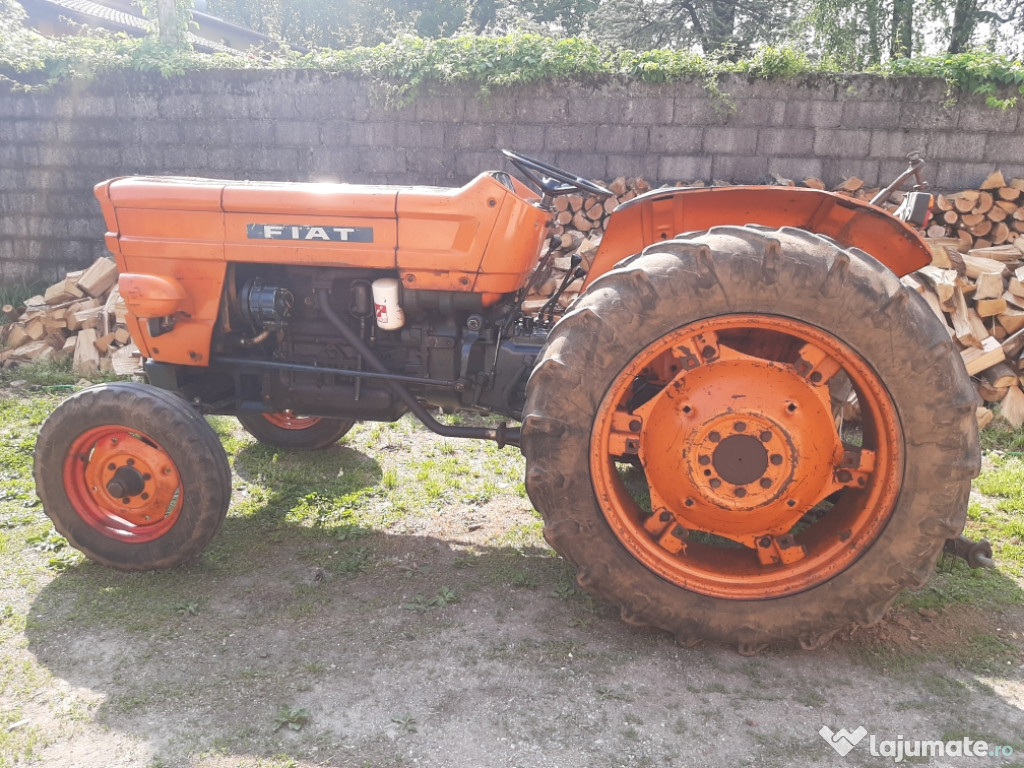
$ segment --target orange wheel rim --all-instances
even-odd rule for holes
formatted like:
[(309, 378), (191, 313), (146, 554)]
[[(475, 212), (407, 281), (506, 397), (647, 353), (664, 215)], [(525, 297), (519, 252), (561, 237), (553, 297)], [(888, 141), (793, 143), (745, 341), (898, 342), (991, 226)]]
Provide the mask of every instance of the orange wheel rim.
[(267, 413), (262, 414), (265, 420), (274, 426), (285, 430), (298, 431), (308, 429), (319, 423), (322, 419), (321, 417), (299, 416), (295, 415), (290, 411), (281, 411), (283, 412)]
[[(600, 406), (591, 439), (590, 465), (598, 503), (615, 536), (641, 563), (673, 584), (710, 596), (734, 599), (767, 599), (795, 593), (827, 581), (853, 563), (880, 534), (893, 511), (903, 472), (903, 442), (895, 408), (879, 377), (853, 349), (830, 334), (795, 319), (766, 315), (731, 315), (710, 319), (676, 330), (645, 348), (616, 376)], [(841, 406), (851, 392), (862, 411), (859, 428), (842, 422)]]
[(110, 425), (87, 430), (76, 439), (67, 453), (64, 465), (64, 486), (68, 497), (78, 514), (89, 526), (111, 538), (134, 543), (151, 541), (167, 533), (178, 520), (183, 501), (183, 490), (180, 475), (174, 461), (155, 440), (141, 432), (121, 426)]

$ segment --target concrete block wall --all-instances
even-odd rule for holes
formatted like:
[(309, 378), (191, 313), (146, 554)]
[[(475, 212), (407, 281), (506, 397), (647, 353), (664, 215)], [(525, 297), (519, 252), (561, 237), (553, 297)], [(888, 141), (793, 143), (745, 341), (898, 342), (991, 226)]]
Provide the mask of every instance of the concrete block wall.
[(164, 174), (269, 180), (337, 180), (360, 183), (459, 185), (485, 169), (503, 167), (499, 148), (512, 148), (589, 177), (642, 176), (654, 183), (717, 179), (755, 184), (773, 173), (799, 180), (813, 175), (832, 185), (853, 174), (872, 185), (886, 182), (903, 170), (907, 152), (919, 149), (929, 160), (927, 175), (939, 189), (973, 186), (998, 167), (1008, 176), (1024, 176), (1024, 109), (992, 110), (976, 97), (962, 97), (950, 103), (943, 82), (858, 76), (841, 81), (811, 77), (782, 82), (729, 78), (720, 85), (732, 104), (709, 96), (699, 82), (647, 85), (621, 82), (524, 86), (480, 95), (476, 89), (451, 87), (419, 97), (406, 107), (388, 108), (372, 85), (357, 79), (308, 71), (210, 71), (169, 79), (152, 74), (128, 73), (63, 85), (45, 93), (0, 92), (0, 285), (54, 279), (103, 253), (103, 224), (91, 187), (108, 177), (130, 174)]

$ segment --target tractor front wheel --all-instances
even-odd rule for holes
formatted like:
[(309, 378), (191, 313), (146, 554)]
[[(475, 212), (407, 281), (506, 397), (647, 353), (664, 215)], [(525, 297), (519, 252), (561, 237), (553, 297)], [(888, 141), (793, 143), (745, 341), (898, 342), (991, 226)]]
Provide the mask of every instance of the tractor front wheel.
[(171, 568), (189, 560), (201, 552), (218, 530), (226, 514), (231, 496), (230, 467), (217, 435), (202, 416), (180, 397), (141, 383), (117, 382), (86, 388), (66, 400), (50, 415), (39, 432), (34, 459), (35, 489), (56, 529), (92, 560), (120, 570), (135, 571)]
[[(624, 620), (670, 630), (684, 643), (706, 639), (736, 643), (744, 652), (789, 639), (814, 648), (846, 626), (874, 624), (902, 589), (925, 583), (946, 540), (963, 529), (970, 483), (980, 464), (973, 389), (951, 341), (924, 303), (872, 257), (801, 230), (721, 227), (654, 246), (596, 280), (553, 331), (528, 386), (522, 441), (530, 497), (545, 519), (545, 535), (554, 548), (576, 566), (581, 586), (619, 606)], [(843, 422), (844, 404), (859, 405), (859, 423)]]

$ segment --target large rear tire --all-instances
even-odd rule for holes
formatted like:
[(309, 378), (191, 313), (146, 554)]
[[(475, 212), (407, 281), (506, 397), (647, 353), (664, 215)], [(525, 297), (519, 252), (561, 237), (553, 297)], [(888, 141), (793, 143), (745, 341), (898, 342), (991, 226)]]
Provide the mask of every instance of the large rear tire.
[(91, 560), (120, 570), (135, 571), (172, 568), (199, 555), (216, 533), (226, 514), (231, 497), (230, 467), (217, 435), (202, 416), (180, 397), (141, 383), (117, 382), (92, 386), (68, 398), (50, 415), (39, 432), (34, 459), (35, 489), (56, 529)]
[(315, 450), (324, 448), (336, 443), (353, 428), (355, 421), (346, 419), (298, 416), (288, 412), (272, 413), (238, 414), (237, 418), (245, 430), (260, 442), (282, 448), (293, 450)]
[[(626, 622), (668, 629), (686, 644), (704, 639), (734, 643), (747, 653), (773, 642), (793, 640), (813, 648), (847, 626), (875, 624), (900, 591), (925, 584), (945, 541), (963, 530), (970, 484), (980, 465), (973, 389), (953, 345), (924, 302), (872, 257), (801, 230), (723, 227), (653, 246), (595, 281), (553, 330), (528, 385), (522, 440), (529, 496), (544, 518), (547, 541), (576, 567), (583, 588), (618, 605)], [(863, 418), (857, 430), (841, 424), (842, 401), (853, 391)]]

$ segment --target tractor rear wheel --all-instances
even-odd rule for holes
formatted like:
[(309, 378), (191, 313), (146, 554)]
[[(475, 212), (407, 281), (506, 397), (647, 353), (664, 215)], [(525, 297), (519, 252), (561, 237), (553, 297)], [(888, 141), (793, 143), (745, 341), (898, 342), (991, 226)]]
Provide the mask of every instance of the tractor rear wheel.
[[(667, 629), (685, 643), (707, 639), (735, 643), (744, 653), (786, 639), (814, 648), (845, 627), (875, 623), (903, 588), (918, 588), (927, 581), (945, 541), (963, 529), (970, 484), (980, 465), (974, 391), (950, 339), (922, 300), (872, 257), (802, 230), (722, 226), (651, 247), (596, 280), (553, 330), (528, 386), (522, 439), (530, 498), (545, 518), (545, 537), (577, 570), (581, 586), (619, 606), (625, 621)], [(859, 425), (842, 422), (846, 401), (855, 401), (861, 412)]]
[(274, 413), (239, 414), (237, 418), (245, 430), (260, 442), (282, 448), (294, 450), (314, 450), (324, 448), (334, 444), (352, 429), (356, 421), (346, 419), (299, 416), (287, 411)]
[(218, 530), (226, 514), (231, 496), (230, 467), (217, 435), (203, 417), (180, 397), (141, 383), (117, 382), (92, 386), (68, 398), (50, 415), (39, 432), (34, 459), (35, 489), (56, 529), (91, 560), (120, 570), (135, 571), (171, 568), (189, 560), (201, 552)]

